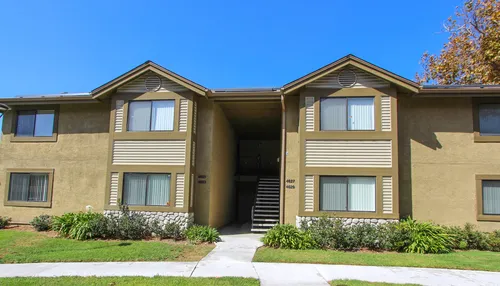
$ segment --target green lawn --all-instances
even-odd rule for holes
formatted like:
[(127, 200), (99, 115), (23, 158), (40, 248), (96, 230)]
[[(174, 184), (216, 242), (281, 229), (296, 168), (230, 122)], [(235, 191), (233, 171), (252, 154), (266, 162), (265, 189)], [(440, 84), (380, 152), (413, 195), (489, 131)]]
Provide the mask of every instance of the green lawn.
[(132, 286), (139, 285), (149, 286), (162, 285), (182, 286), (186, 285), (193, 286), (223, 286), (228, 285), (255, 286), (259, 285), (259, 281), (255, 279), (245, 278), (194, 278), (172, 277), (88, 277), (60, 277), (56, 278), (0, 278), (0, 285), (7, 285), (11, 286), (20, 285), (24, 285), (49, 286), (53, 285), (76, 286), (98, 285), (109, 286), (109, 285), (116, 286), (128, 285)]
[(386, 266), (420, 267), (460, 269), (473, 270), (500, 271), (500, 252), (472, 251), (455, 252), (447, 254), (415, 254), (388, 252), (383, 253), (361, 252), (345, 252), (326, 250), (291, 250), (267, 248), (263, 247), (258, 250), (253, 259), (256, 262), (273, 262), (306, 263), (338, 264), (353, 265)]
[(334, 280), (329, 283), (333, 286), (362, 286), (366, 285), (373, 286), (391, 286), (406, 285), (404, 286), (419, 285), (417, 284), (402, 284), (386, 283), (374, 282), (370, 282), (355, 280)]
[(23, 231), (9, 230), (0, 230), (0, 263), (23, 263), (46, 262), (94, 262), (117, 261), (198, 261), (213, 249), (214, 245), (191, 245), (187, 243), (177, 243), (162, 241), (105, 241), (101, 240), (81, 241), (59, 238), (48, 237), (46, 234)]

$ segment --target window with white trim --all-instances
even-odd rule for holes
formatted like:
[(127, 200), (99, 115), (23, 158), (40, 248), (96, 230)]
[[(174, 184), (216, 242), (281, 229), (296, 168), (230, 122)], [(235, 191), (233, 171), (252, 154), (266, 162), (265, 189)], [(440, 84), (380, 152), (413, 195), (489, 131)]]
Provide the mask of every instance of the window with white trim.
[(482, 180), (482, 209), (484, 215), (500, 215), (500, 180)]
[(334, 98), (322, 98), (320, 102), (320, 130), (327, 131), (361, 130), (375, 130), (374, 107), (374, 97), (336, 97)]
[(127, 205), (152, 206), (169, 206), (170, 204), (171, 174), (165, 173), (161, 174), (153, 173), (124, 173), (123, 192), (123, 203)]
[(376, 178), (374, 177), (353, 177), (325, 176), (320, 176), (320, 191), (319, 195), (320, 211), (338, 211), (367, 212), (375, 212), (376, 208), (375, 200)]
[(130, 101), (128, 111), (128, 131), (173, 131), (174, 127), (174, 112), (175, 100), (157, 100), (153, 101)]

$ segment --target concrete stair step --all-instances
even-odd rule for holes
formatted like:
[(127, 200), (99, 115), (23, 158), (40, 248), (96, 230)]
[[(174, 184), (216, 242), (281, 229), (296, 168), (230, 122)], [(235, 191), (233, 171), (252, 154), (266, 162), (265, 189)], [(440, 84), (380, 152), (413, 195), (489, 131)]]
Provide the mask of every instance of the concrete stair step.
[(256, 232), (263, 233), (268, 231), (270, 229), (264, 228), (253, 228), (252, 227), (251, 232)]
[(263, 209), (257, 209), (256, 208), (255, 213), (259, 214), (257, 213), (279, 213), (279, 210), (275, 210)]
[(277, 224), (269, 223), (254, 223), (253, 222), (252, 227), (256, 228), (267, 227), (271, 228)]
[(257, 217), (261, 218), (266, 217), (266, 218), (279, 219), (279, 213), (254, 213), (254, 219), (258, 218)]
[(270, 209), (268, 210), (273, 209), (279, 209), (279, 204), (278, 206), (268, 205), (257, 205), (255, 209), (257, 210)]
[(279, 221), (279, 219), (263, 218), (255, 218), (254, 216), (253, 222), (263, 222), (278, 223)]

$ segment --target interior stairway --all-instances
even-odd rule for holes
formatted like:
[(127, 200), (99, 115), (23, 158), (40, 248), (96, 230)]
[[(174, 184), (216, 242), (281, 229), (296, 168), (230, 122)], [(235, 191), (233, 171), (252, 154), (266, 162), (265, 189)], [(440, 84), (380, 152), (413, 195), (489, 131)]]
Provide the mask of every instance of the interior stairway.
[(278, 177), (264, 177), (259, 179), (253, 213), (251, 232), (265, 232), (279, 222), (280, 203), (279, 192), (280, 182)]

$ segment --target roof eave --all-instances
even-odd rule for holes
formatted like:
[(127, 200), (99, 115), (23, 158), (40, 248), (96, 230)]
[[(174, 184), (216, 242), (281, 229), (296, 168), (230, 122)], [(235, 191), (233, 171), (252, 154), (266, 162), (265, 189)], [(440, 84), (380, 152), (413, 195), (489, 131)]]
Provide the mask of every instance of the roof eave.
[(150, 61), (148, 61), (143, 64), (139, 66), (103, 85), (95, 89), (91, 92), (92, 98), (96, 99), (104, 97), (115, 90), (120, 86), (129, 82), (138, 76), (146, 72), (151, 71), (155, 72), (180, 85), (202, 96), (206, 96), (208, 89), (181, 76)]
[(348, 65), (352, 65), (356, 67), (371, 73), (386, 80), (411, 92), (416, 93), (420, 90), (420, 86), (416, 83), (377, 66), (363, 60), (353, 55), (348, 55), (317, 70), (310, 73), (302, 77), (283, 86), (284, 93), (287, 94), (291, 93), (300, 88), (332, 72), (340, 69)]

